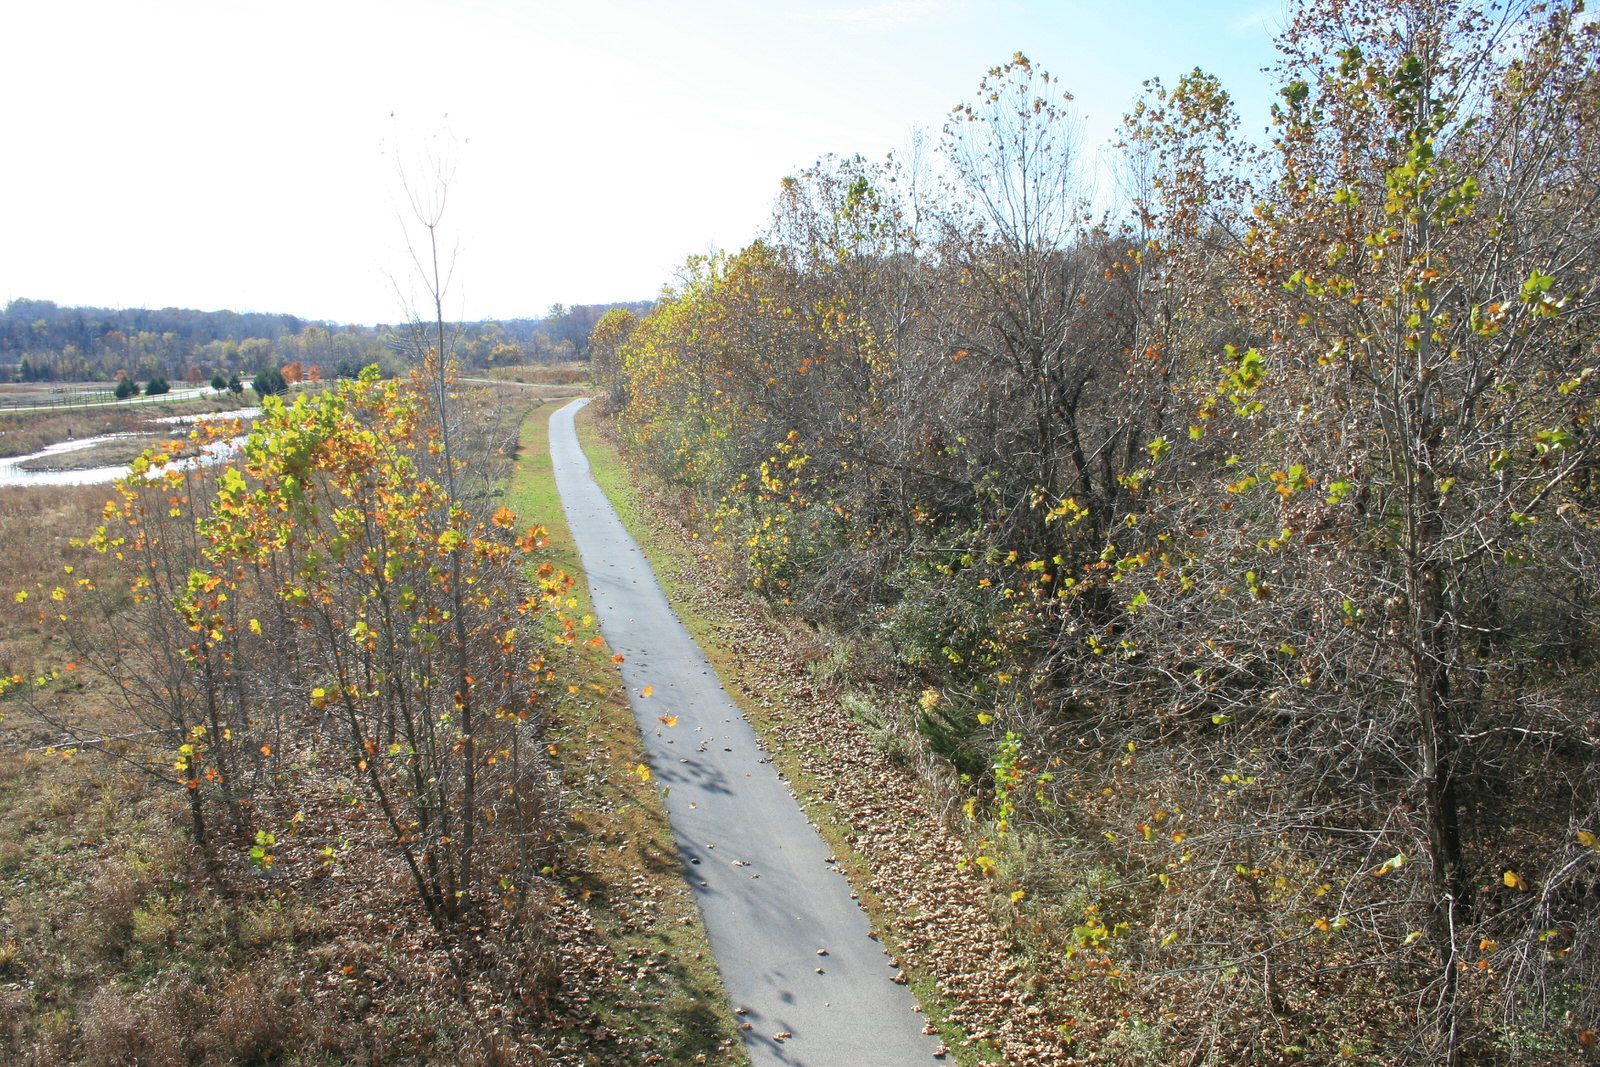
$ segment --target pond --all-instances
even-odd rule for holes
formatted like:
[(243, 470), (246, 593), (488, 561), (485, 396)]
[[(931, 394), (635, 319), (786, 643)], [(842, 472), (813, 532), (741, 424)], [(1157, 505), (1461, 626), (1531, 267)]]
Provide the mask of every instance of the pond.
[[(114, 433), (57, 443), (29, 455), (0, 458), (0, 488), (15, 486), (80, 486), (108, 484), (128, 474), (131, 467), (126, 463), (77, 469), (49, 469), (54, 458), (117, 441), (143, 436), (135, 433)], [(261, 413), (257, 407), (233, 411), (164, 417), (150, 421), (161, 424), (186, 424), (220, 418), (252, 418)], [(216, 462), (235, 452), (245, 438), (237, 437), (206, 445), (201, 456), (188, 462)]]

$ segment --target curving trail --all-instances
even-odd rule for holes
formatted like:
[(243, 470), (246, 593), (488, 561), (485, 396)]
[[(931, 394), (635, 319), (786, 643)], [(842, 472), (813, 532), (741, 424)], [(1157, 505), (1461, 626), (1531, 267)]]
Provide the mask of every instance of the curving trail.
[[(939, 1041), (922, 1033), (924, 1021), (909, 990), (891, 980), (895, 972), (844, 878), (830, 861), (830, 850), (809, 823), (689, 632), (676, 619), (642, 551), (625, 530), (596, 482), (577, 440), (573, 419), (586, 399), (567, 404), (550, 418), (550, 447), (557, 488), (586, 572), (594, 607), (607, 642), (625, 657), (622, 671), (655, 777), (669, 791), (665, 800), (673, 831), (732, 1005), (743, 1012), (745, 1045), (753, 1063), (821, 1067), (892, 1067), (933, 1062)], [(666, 727), (657, 716), (676, 716), (676, 726)]]

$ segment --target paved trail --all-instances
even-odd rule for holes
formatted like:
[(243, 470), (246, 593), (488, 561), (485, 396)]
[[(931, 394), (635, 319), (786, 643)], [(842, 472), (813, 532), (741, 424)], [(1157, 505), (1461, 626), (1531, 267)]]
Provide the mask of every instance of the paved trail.
[[(867, 937), (869, 925), (842, 874), (829, 862), (830, 850), (808, 822), (696, 643), (672, 612), (644, 555), (623, 527), (592, 475), (576, 438), (574, 417), (587, 399), (559, 409), (550, 420), (550, 445), (557, 487), (589, 581), (594, 607), (608, 643), (626, 657), (622, 671), (657, 782), (670, 789), (665, 801), (677, 843), (733, 1007), (746, 1009), (745, 1043), (753, 1063), (820, 1067), (886, 1067), (932, 1063), (938, 1040), (922, 1034), (923, 1019), (908, 988), (890, 981), (895, 971), (878, 942)], [(665, 727), (657, 718), (675, 714), (676, 727)]]

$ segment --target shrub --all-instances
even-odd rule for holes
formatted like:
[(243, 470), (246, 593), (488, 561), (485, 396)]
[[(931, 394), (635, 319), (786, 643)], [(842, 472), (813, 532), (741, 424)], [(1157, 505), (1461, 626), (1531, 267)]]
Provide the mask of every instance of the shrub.
[(280, 369), (270, 368), (257, 373), (252, 383), (252, 387), (259, 397), (263, 397), (285, 393), (288, 389), (288, 383)]

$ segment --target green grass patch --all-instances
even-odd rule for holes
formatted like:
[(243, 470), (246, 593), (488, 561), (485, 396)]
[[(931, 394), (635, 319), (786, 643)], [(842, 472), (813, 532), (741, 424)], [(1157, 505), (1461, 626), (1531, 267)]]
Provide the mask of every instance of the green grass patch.
[[(562, 875), (571, 891), (584, 901), (599, 933), (619, 962), (621, 976), (596, 1010), (601, 1022), (618, 1035), (630, 1062), (649, 1062), (653, 1054), (666, 1063), (742, 1064), (748, 1063), (700, 917), (685, 879), (656, 783), (641, 781), (631, 770), (645, 762), (643, 743), (609, 648), (578, 644), (565, 666), (570, 686), (550, 728), (555, 757), (570, 788), (568, 838), (572, 843)], [(506, 501), (522, 520), (545, 527), (549, 545), (537, 555), (580, 579), (573, 587), (574, 611), (586, 616), (591, 610), (581, 565), (555, 486), (548, 445), (549, 417), (566, 401), (534, 407), (522, 421), (516, 467)]]

